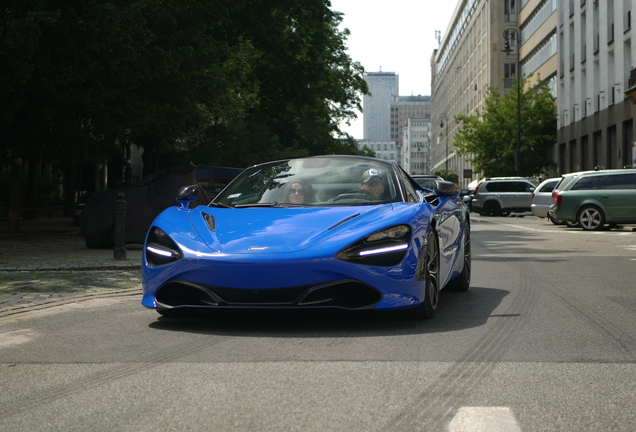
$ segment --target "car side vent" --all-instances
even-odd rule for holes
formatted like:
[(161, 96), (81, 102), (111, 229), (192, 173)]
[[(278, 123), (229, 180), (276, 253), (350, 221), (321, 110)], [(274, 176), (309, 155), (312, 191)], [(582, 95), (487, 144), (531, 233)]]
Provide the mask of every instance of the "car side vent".
[(216, 226), (214, 217), (211, 215), (203, 212), (201, 213), (206, 224), (211, 232), (215, 232), (216, 230)]
[(428, 195), (427, 194), (424, 198), (424, 201), (434, 206), (440, 205), (439, 204), (439, 199), (436, 195), (432, 194)]

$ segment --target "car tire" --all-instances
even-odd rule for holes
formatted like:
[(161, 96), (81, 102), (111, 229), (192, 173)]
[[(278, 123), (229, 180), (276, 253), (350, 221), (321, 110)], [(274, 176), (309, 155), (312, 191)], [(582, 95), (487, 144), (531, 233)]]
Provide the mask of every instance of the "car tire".
[(605, 219), (603, 212), (596, 206), (584, 206), (579, 212), (577, 216), (578, 225), (579, 224), (583, 230), (594, 231), (598, 231), (604, 229)]
[(471, 271), (472, 265), (471, 252), (470, 229), (468, 224), (465, 229), (464, 242), (464, 265), (463, 269), (458, 278), (450, 281), (448, 285), (448, 289), (455, 291), (465, 291), (469, 289), (471, 278)]
[(551, 215), (553, 214), (548, 213), (547, 218), (555, 225), (561, 225), (565, 222), (558, 219), (553, 216)]
[(425, 299), (417, 308), (406, 310), (408, 317), (419, 319), (429, 319), (434, 316), (438, 306), (439, 294), (440, 289), (439, 284), (439, 272), (440, 264), (439, 245), (435, 231), (430, 231), (427, 237), (427, 242), (425, 250), (425, 261), (424, 265), (425, 277)]
[(576, 222), (566, 221), (565, 223), (567, 227), (572, 228), (580, 228), (580, 224)]
[(483, 215), (490, 216), (499, 216), (501, 212), (501, 208), (500, 208), (499, 204), (493, 201), (490, 201), (484, 204), (484, 206)]

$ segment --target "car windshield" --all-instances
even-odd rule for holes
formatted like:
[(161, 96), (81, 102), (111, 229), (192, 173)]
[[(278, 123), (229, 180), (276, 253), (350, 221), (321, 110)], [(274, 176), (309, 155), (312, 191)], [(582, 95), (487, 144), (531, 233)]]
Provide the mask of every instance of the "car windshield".
[(213, 206), (248, 207), (336, 206), (343, 205), (373, 205), (403, 200), (392, 165), (371, 159), (349, 157), (316, 157), (272, 162), (248, 168), (244, 171), (209, 204)]

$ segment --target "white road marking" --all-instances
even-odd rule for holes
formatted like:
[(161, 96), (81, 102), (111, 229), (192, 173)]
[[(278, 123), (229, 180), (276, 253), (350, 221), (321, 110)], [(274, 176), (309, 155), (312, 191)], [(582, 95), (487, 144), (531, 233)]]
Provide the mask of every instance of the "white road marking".
[(0, 348), (8, 347), (8, 346), (24, 344), (29, 342), (35, 338), (36, 334), (34, 331), (27, 329), (21, 330), (0, 334)]
[(491, 220), (479, 219), (475, 219), (481, 222), (485, 222), (495, 224), (510, 226), (522, 229), (529, 231), (533, 231), (545, 233), (574, 234), (606, 235), (615, 236), (626, 236), (633, 235), (633, 232), (605, 231), (586, 231), (579, 228), (575, 230), (562, 230), (556, 231), (545, 229), (532, 228), (526, 226), (509, 223), (502, 222)]
[(522, 432), (514, 415), (509, 407), (461, 407), (450, 423), (449, 428), (449, 432)]

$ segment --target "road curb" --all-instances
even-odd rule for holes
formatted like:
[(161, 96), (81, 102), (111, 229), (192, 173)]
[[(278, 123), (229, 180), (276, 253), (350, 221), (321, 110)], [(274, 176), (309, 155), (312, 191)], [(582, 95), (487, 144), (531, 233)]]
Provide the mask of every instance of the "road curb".
[(105, 265), (100, 265), (88, 266), (78, 265), (68, 266), (64, 265), (60, 266), (25, 267), (0, 267), (0, 272), (17, 272), (40, 271), (122, 271), (141, 270), (141, 264), (120, 265), (114, 264), (107, 264)]

